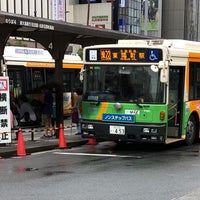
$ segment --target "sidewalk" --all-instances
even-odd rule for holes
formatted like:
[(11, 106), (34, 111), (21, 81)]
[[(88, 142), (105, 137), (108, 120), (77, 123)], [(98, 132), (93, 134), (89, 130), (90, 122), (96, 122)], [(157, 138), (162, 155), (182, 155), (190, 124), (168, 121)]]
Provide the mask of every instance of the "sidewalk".
[[(39, 132), (39, 131), (34, 133), (34, 139), (32, 142), (31, 137), (31, 133), (22, 130), (25, 148), (26, 149), (26, 153), (29, 154), (35, 152), (50, 150), (59, 147), (59, 139), (56, 138), (52, 138), (42, 139), (42, 137), (44, 134), (44, 132), (43, 131)], [(87, 139), (83, 139), (80, 135), (75, 135), (76, 129), (77, 128), (74, 127), (70, 128), (65, 128), (64, 130), (64, 134), (66, 141), (67, 148), (69, 148), (82, 145), (87, 143), (88, 140)], [(18, 141), (16, 140), (14, 140), (16, 134), (14, 133), (12, 133), (12, 142), (9, 144), (4, 144), (0, 145), (0, 156), (3, 157), (7, 157), (16, 156), (17, 149), (17, 145)]]

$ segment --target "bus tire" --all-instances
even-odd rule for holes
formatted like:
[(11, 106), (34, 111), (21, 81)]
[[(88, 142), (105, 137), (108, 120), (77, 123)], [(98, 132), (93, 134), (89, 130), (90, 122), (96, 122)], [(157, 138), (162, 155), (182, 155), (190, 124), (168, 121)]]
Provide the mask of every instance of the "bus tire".
[(196, 136), (196, 130), (197, 126), (195, 118), (193, 115), (191, 115), (187, 123), (186, 132), (186, 139), (185, 141), (187, 145), (192, 145), (194, 143)]

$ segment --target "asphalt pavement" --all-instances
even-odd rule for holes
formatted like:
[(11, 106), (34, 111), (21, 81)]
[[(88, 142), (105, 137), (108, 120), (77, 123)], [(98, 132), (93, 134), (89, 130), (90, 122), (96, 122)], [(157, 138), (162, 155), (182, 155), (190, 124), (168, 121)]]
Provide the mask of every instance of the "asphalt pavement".
[(37, 152), (55, 149), (56, 148), (63, 148), (63, 146), (63, 142), (65, 147), (64, 148), (71, 148), (73, 147), (82, 145), (87, 143), (89, 139), (85, 139), (80, 136), (81, 135), (76, 135), (76, 125), (72, 124), (68, 121), (63, 123), (67, 124), (63, 126), (63, 133), (65, 140), (60, 138), (53, 137), (45, 138), (41, 137), (44, 135), (44, 129), (40, 128), (35, 129), (34, 133), (33, 138), (32, 138), (30, 129), (22, 129), (21, 133), (22, 137), (21, 137), (16, 140), (16, 132), (12, 132), (12, 139), (11, 143), (5, 144), (0, 144), (0, 157), (3, 158), (14, 156), (20, 156), (17, 152), (17, 150), (24, 150), (26, 155), (28, 155), (32, 153)]

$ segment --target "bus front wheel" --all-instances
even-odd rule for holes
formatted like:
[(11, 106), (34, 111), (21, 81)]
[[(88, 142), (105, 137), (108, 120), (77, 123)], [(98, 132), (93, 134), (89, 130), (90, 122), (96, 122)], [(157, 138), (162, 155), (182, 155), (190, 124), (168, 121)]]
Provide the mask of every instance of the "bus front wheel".
[(188, 145), (192, 145), (194, 142), (196, 135), (196, 121), (194, 117), (195, 116), (190, 116), (190, 117), (187, 123), (186, 132), (186, 144)]

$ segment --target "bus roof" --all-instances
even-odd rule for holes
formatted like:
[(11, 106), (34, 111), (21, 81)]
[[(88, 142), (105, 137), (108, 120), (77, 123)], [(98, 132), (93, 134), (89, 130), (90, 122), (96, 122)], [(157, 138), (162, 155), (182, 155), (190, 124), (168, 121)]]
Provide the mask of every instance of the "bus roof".
[(118, 44), (121, 45), (135, 45), (137, 46), (141, 45), (156, 46), (160, 46), (172, 48), (177, 49), (192, 50), (194, 50), (200, 52), (200, 42), (186, 40), (178, 39), (156, 39), (154, 40), (118, 40)]
[(22, 61), (52, 61), (52, 58), (49, 52), (46, 50), (39, 48), (30, 48), (24, 47), (10, 46), (6, 46), (4, 50), (4, 55), (3, 55), (5, 60), (7, 61), (11, 60)]
[[(51, 55), (48, 51), (41, 48), (32, 48), (24, 47), (10, 46), (6, 46), (4, 50), (4, 57), (5, 61), (9, 62), (10, 61), (15, 61), (19, 63), (22, 62), (54, 62), (54, 60)], [(67, 54), (65, 55), (64, 56), (63, 63), (82, 63), (81, 57), (76, 54), (69, 55)]]

